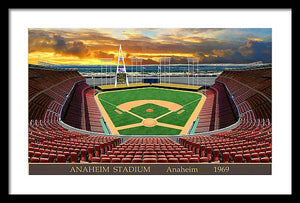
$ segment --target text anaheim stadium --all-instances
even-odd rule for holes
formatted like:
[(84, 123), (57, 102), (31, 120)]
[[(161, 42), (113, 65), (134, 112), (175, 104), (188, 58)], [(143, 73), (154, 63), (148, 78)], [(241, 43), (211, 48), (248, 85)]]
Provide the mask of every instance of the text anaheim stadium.
[[(82, 173), (86, 174), (87, 173), (100, 173), (106, 174), (110, 173), (119, 174), (117, 173), (124, 174), (136, 173), (145, 174), (150, 174), (151, 172), (151, 168), (156, 166), (123, 166), (125, 165), (119, 166), (115, 166), (117, 165), (111, 166), (98, 166), (94, 165), (92, 166), (72, 166), (69, 170), (70, 173), (78, 174)], [(168, 173), (197, 173), (199, 172), (198, 168), (190, 167), (185, 167), (181, 166), (179, 167), (175, 167), (167, 166), (165, 172)]]

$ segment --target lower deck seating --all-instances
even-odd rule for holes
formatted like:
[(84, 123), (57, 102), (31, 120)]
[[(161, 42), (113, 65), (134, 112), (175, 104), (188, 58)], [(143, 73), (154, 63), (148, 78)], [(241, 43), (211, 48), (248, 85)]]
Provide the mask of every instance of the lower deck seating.
[(106, 155), (102, 155), (101, 162), (122, 163), (165, 163), (169, 162), (176, 163), (182, 162), (182, 163), (186, 162), (190, 162), (190, 159), (197, 158), (197, 154), (194, 158), (192, 151), (188, 151), (188, 149), (182, 146), (169, 138), (129, 138), (128, 140), (109, 151), (108, 151)]
[(207, 158), (207, 162), (229, 162), (227, 163), (240, 162), (249, 163), (253, 161), (257, 162), (259, 159), (259, 162), (272, 162), (272, 131), (271, 124), (269, 120), (249, 120), (245, 117), (242, 117), (239, 126), (233, 129), (229, 132), (224, 132), (213, 134), (209, 136), (202, 136), (200, 135), (180, 138), (180, 144), (187, 148), (193, 152), (193, 154), (198, 154), (200, 158), (203, 157)]
[(102, 154), (106, 153), (114, 147), (120, 144), (121, 139), (117, 137), (109, 136), (92, 136), (83, 133), (70, 131), (61, 126), (57, 121), (50, 122), (48, 121), (35, 120), (31, 120), (29, 124), (28, 133), (28, 158), (29, 162), (63, 163), (92, 162), (93, 157), (98, 157)]

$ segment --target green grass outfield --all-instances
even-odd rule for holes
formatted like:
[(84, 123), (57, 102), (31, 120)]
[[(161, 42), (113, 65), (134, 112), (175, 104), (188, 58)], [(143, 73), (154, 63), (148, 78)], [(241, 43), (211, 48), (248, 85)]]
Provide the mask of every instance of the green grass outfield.
[[(171, 113), (157, 120), (159, 122), (183, 127), (188, 120), (201, 99), (201, 95), (196, 93), (191, 92), (149, 87), (150, 88), (143, 88), (106, 92), (98, 95), (98, 98), (101, 103), (115, 126), (115, 127), (119, 127), (131, 124), (141, 123), (143, 120), (129, 113), (120, 110), (115, 107), (119, 105), (127, 102), (139, 100), (161, 100), (173, 102), (179, 104), (183, 106), (183, 108), (179, 110), (184, 110), (180, 115), (175, 112)], [(155, 135), (164, 134), (179, 134), (181, 130), (159, 126), (149, 127), (141, 126), (132, 128), (120, 130), (119, 133), (125, 135), (146, 135), (151, 134)], [(149, 103), (149, 104), (142, 105), (131, 109), (130, 111), (144, 118), (155, 118), (168, 112), (170, 110), (164, 107)], [(150, 108), (155, 110), (152, 112), (146, 112), (145, 110)], [(122, 112), (122, 114), (117, 113), (115, 110)]]

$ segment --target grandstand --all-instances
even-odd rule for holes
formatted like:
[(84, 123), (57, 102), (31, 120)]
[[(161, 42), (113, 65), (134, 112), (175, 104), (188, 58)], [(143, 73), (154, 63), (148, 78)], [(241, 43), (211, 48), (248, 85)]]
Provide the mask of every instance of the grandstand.
[[(272, 162), (272, 133), (271, 68), (223, 71), (216, 79), (215, 83), (202, 93), (207, 97), (195, 123), (195, 130), (194, 134), (155, 136), (131, 136), (113, 135), (105, 124), (105, 120), (97, 105), (94, 95), (96, 92), (85, 81), (78, 71), (30, 66), (29, 71), (29, 108), (28, 145), (28, 162), (33, 163), (154, 163), (267, 163)], [(175, 84), (171, 85), (173, 89)]]

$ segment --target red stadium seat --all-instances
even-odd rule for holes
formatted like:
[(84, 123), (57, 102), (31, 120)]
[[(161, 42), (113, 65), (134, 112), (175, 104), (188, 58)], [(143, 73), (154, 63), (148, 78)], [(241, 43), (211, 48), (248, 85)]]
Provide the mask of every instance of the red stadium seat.
[(40, 158), (40, 163), (48, 163), (49, 161), (49, 159), (47, 158)]
[(243, 158), (245, 159), (247, 163), (251, 162), (251, 158), (250, 154), (243, 154)]
[(39, 162), (39, 158), (35, 157), (31, 157), (30, 161), (31, 163), (35, 163)]
[(30, 157), (34, 156), (34, 151), (30, 151), (28, 152), (29, 156)]
[(265, 163), (269, 163), (270, 161), (271, 160), (267, 157), (263, 157), (262, 159), (261, 157), (261, 162)]
[(179, 158), (179, 162), (182, 163), (188, 163), (189, 162), (188, 158)]
[(112, 160), (108, 157), (102, 157), (101, 160), (102, 163), (110, 163), (111, 161)]
[(88, 159), (91, 160), (92, 160), (93, 156), (93, 147), (88, 147)]
[(47, 153), (42, 153), (41, 156), (43, 158), (48, 158), (49, 156), (49, 154)]
[(200, 147), (200, 155), (201, 157), (205, 156), (205, 147), (206, 146), (202, 145)]
[(58, 154), (57, 157), (57, 161), (58, 163), (62, 163), (66, 162), (66, 160), (65, 155), (61, 154)]
[(218, 162), (219, 160), (219, 151), (220, 150), (216, 149), (213, 151), (213, 155), (214, 159), (213, 157), (213, 162)]
[(41, 152), (36, 151), (35, 153), (34, 151), (34, 156), (38, 158), (41, 157)]
[(112, 158), (111, 161), (111, 163), (120, 163), (121, 162), (121, 158)]
[(234, 159), (237, 153), (235, 151), (231, 151), (230, 154), (230, 155), (232, 158), (233, 159)]
[(94, 162), (100, 162), (100, 157), (92, 157), (91, 161)]
[(251, 155), (251, 158), (258, 158), (259, 157), (258, 153), (254, 152), (256, 153), (252, 153)]
[(200, 162), (199, 161), (199, 159), (197, 158), (193, 158), (193, 157), (189, 159), (189, 162), (194, 163)]
[(86, 149), (81, 149), (81, 160), (82, 162), (86, 162), (87, 161), (86, 156)]
[(77, 161), (77, 159), (78, 157), (76, 152), (71, 152), (71, 163), (76, 163)]
[(158, 158), (157, 162), (160, 163), (167, 163), (168, 161), (168, 159), (166, 158)]
[(209, 161), (211, 161), (212, 147), (208, 146), (206, 149), (206, 157), (207, 157)]
[(142, 158), (138, 158), (136, 157), (132, 159), (132, 163), (142, 163), (143, 162)]
[(258, 158), (251, 158), (251, 163), (259, 163), (260, 161), (260, 159)]
[(131, 163), (132, 159), (130, 158), (124, 158), (120, 161), (123, 163)]
[(143, 161), (145, 163), (156, 163), (157, 162), (156, 158), (144, 158)]
[(270, 151), (266, 151), (266, 155), (269, 157), (273, 156), (272, 155), (272, 152)]
[(259, 151), (259, 157), (263, 158), (264, 157), (266, 156), (266, 152), (261, 151), (260, 153)]
[(94, 145), (95, 149), (95, 156), (98, 157), (99, 157), (101, 152), (100, 149), (100, 145)]
[(171, 163), (178, 163), (179, 162), (177, 158), (168, 158), (168, 162)]
[(225, 152), (223, 153), (222, 162), (224, 163), (228, 163), (229, 161), (229, 152)]
[(55, 154), (49, 154), (49, 162), (52, 163), (54, 163), (52, 162), (56, 159), (57, 155)]
[(243, 155), (241, 154), (237, 154), (234, 158), (234, 162), (237, 163), (242, 163), (243, 159)]
[(201, 163), (204, 162), (208, 162), (210, 160), (206, 157), (202, 157), (199, 159), (199, 163), (200, 161)]

